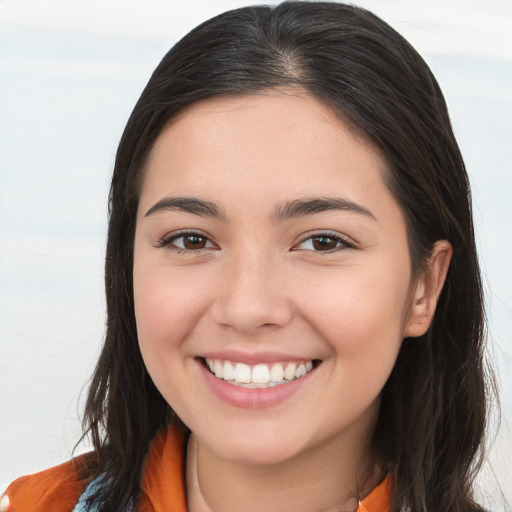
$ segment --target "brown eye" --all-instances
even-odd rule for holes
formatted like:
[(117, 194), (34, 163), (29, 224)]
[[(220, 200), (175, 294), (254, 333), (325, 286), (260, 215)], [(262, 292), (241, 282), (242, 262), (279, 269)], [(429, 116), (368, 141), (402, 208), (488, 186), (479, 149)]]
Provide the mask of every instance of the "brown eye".
[(314, 252), (333, 252), (345, 249), (354, 248), (354, 244), (339, 235), (327, 233), (321, 233), (303, 240), (295, 249), (306, 250)]
[(339, 241), (337, 239), (325, 236), (321, 236), (312, 238), (312, 244), (313, 248), (317, 251), (325, 251), (335, 249), (338, 245)]
[(196, 235), (188, 235), (182, 237), (183, 241), (183, 248), (189, 250), (194, 250), (201, 249), (205, 248), (208, 240), (204, 237)]
[(159, 247), (165, 247), (183, 252), (191, 251), (190, 252), (214, 248), (216, 247), (209, 239), (208, 237), (199, 233), (191, 232), (174, 235), (160, 240)]

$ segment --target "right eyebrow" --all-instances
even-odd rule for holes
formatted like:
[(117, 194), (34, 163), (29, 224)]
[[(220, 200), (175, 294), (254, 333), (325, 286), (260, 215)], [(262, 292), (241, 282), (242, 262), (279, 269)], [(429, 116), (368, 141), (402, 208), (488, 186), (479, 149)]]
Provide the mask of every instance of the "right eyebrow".
[(226, 216), (222, 209), (213, 203), (196, 198), (180, 196), (181, 197), (164, 197), (156, 203), (146, 212), (145, 217), (147, 217), (157, 212), (167, 210), (176, 210), (203, 216), (212, 217), (221, 220), (225, 220)]

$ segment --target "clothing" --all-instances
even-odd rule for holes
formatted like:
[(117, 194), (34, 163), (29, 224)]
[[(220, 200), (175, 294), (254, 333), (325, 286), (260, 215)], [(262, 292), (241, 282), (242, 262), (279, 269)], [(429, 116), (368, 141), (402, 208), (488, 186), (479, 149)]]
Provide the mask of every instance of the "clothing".
[[(5, 495), (9, 501), (0, 512), (81, 512), (87, 492), (91, 491), (90, 485), (86, 490), (78, 478), (78, 472), (84, 460), (84, 455), (75, 459), (45, 471), (17, 479), (6, 490)], [(136, 512), (186, 512), (186, 504), (184, 470), (185, 439), (173, 429), (169, 429), (153, 441), (143, 474), (141, 499)], [(367, 496), (359, 505), (357, 512), (389, 512), (390, 504), (391, 484), (389, 476)]]

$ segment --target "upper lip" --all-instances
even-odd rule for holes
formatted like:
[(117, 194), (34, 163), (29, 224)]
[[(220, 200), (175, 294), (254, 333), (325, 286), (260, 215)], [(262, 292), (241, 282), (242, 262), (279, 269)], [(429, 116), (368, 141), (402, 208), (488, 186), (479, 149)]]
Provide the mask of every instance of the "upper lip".
[(283, 362), (308, 361), (318, 359), (307, 356), (299, 356), (295, 354), (283, 353), (270, 351), (252, 352), (245, 352), (234, 350), (226, 350), (224, 351), (211, 351), (201, 354), (200, 358), (205, 358), (221, 360), (226, 360), (234, 362), (240, 362), (249, 365)]

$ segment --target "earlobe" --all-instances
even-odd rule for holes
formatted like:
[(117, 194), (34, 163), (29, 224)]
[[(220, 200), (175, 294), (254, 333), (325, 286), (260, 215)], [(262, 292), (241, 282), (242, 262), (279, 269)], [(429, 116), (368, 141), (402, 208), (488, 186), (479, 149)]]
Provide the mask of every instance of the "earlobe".
[(408, 321), (405, 327), (404, 337), (416, 337), (425, 334), (434, 316), (435, 311), (438, 299), (443, 287), (450, 263), (453, 251), (451, 244), (445, 240), (440, 240), (435, 243), (430, 257), (426, 267), (422, 274), (418, 279), (416, 283), (414, 293), (411, 302)]

